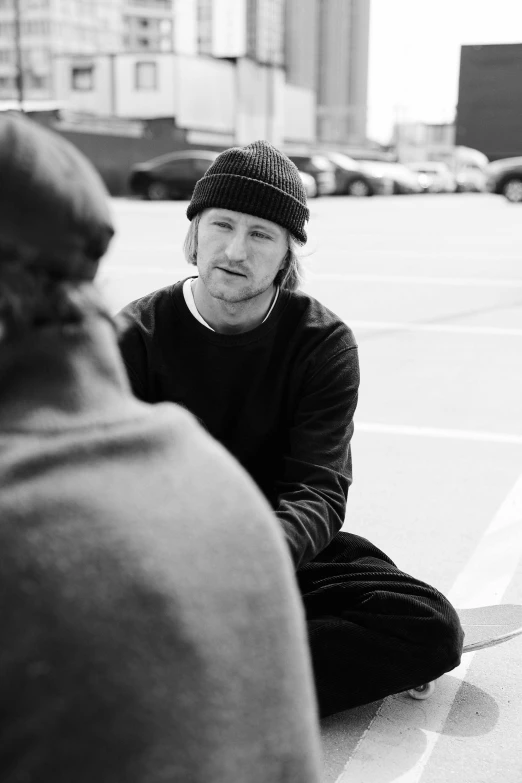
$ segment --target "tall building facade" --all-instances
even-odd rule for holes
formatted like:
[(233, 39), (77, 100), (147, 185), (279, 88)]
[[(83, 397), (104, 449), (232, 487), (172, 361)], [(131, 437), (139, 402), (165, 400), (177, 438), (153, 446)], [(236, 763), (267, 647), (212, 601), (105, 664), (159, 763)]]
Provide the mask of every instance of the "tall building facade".
[[(228, 58), (248, 57), (262, 64), (282, 67), (284, 63), (284, 46), (285, 0), (196, 0), (197, 40), (197, 50), (199, 54)], [(179, 5), (184, 0), (177, 0)]]
[(320, 0), (287, 0), (285, 18), (285, 55), (286, 77), (288, 83), (301, 88), (317, 91), (319, 60), (318, 37)]
[[(0, 0), (0, 99), (14, 99), (18, 97), (17, 80), (21, 65), (23, 95), (25, 99), (53, 98), (53, 57), (67, 54), (90, 55), (128, 51), (143, 51), (160, 52), (173, 50), (173, 0)], [(74, 76), (81, 90), (82, 79), (87, 87), (89, 81), (91, 68), (87, 58), (82, 69), (79, 65)]]
[(57, 54), (68, 52), (87, 55), (102, 51), (119, 51), (122, 45), (122, 0), (22, 0), (0, 0), (0, 99), (14, 99), (18, 97), (17, 80), (21, 76), (24, 98), (51, 98), (53, 93), (52, 76), (52, 57)]
[(366, 138), (370, 12), (370, 0), (287, 0), (286, 19), (286, 55), (287, 79), (291, 84), (314, 89), (317, 97), (317, 139), (322, 142), (337, 144), (362, 144)]
[(255, 60), (263, 64), (282, 67), (285, 61), (284, 42), (285, 16), (285, 0), (248, 0), (247, 11), (247, 54)]
[(151, 51), (156, 52), (173, 51), (174, 45), (174, 13), (173, 0), (124, 0), (122, 11), (123, 17), (123, 49), (127, 51)]
[(370, 0), (321, 0), (319, 19), (319, 62), (317, 86), (318, 106), (318, 122), (317, 131), (318, 139), (325, 142), (356, 144), (363, 142), (366, 136), (370, 5)]

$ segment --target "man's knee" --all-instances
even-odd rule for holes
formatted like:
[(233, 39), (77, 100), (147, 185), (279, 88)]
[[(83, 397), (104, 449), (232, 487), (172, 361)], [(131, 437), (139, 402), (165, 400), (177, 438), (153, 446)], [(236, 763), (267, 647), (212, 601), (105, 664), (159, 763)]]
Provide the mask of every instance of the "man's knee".
[(426, 667), (432, 671), (432, 680), (457, 667), (461, 659), (464, 637), (464, 633), (456, 610), (442, 594), (438, 594), (438, 599), (433, 609), (436, 616), (432, 621), (434, 623), (428, 638), (423, 645), (426, 658)]

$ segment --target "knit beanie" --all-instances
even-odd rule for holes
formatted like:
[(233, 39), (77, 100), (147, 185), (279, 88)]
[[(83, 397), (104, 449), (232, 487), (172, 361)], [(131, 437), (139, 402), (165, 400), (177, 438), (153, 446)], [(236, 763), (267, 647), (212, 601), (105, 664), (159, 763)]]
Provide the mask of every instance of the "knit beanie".
[(186, 215), (191, 221), (195, 215), (208, 208), (222, 208), (244, 213), (268, 220), (285, 228), (302, 244), (308, 241), (304, 226), (309, 217), (306, 194), (298, 169), (290, 159), (265, 140), (260, 140), (246, 146), (227, 149), (219, 155), (196, 185)]
[(58, 134), (21, 115), (3, 114), (0, 118), (0, 265), (3, 259), (14, 259), (66, 279), (91, 280), (95, 275), (99, 260), (104, 254), (114, 233), (105, 186), (95, 169), (79, 150)]

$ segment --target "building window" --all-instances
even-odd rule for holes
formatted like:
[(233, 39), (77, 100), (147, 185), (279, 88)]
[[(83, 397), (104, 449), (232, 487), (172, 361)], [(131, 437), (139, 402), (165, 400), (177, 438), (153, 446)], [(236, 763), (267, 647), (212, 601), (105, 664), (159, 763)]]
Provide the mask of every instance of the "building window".
[(31, 73), (28, 80), (29, 86), (35, 89), (43, 89), (47, 87), (47, 77), (37, 74)]
[(146, 90), (150, 91), (157, 90), (158, 86), (157, 69), (157, 63), (149, 61), (143, 61), (135, 63), (135, 90)]
[(72, 90), (77, 91), (92, 91), (94, 88), (94, 65), (83, 65), (81, 66), (73, 66), (71, 73), (72, 78), (71, 81)]

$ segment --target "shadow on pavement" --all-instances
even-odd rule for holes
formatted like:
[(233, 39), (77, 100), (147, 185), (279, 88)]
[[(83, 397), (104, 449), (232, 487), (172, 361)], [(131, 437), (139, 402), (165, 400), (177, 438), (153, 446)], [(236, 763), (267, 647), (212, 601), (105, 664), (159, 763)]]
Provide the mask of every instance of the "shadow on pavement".
[[(457, 693), (448, 715), (441, 729), (436, 713), (434, 696), (427, 700), (417, 701), (404, 694), (398, 694), (385, 700), (331, 716), (321, 722), (321, 730), (324, 759), (324, 783), (334, 783), (340, 779), (344, 783), (349, 780), (369, 779), (373, 783), (389, 783), (415, 767), (427, 749), (429, 735), (435, 734), (458, 737), (468, 737), (485, 735), (492, 731), (499, 719), (499, 708), (494, 698), (481, 689), (464, 681)], [(447, 690), (449, 702), (455, 678), (445, 675), (438, 683), (436, 694), (439, 701)], [(430, 701), (434, 705), (430, 711)]]

